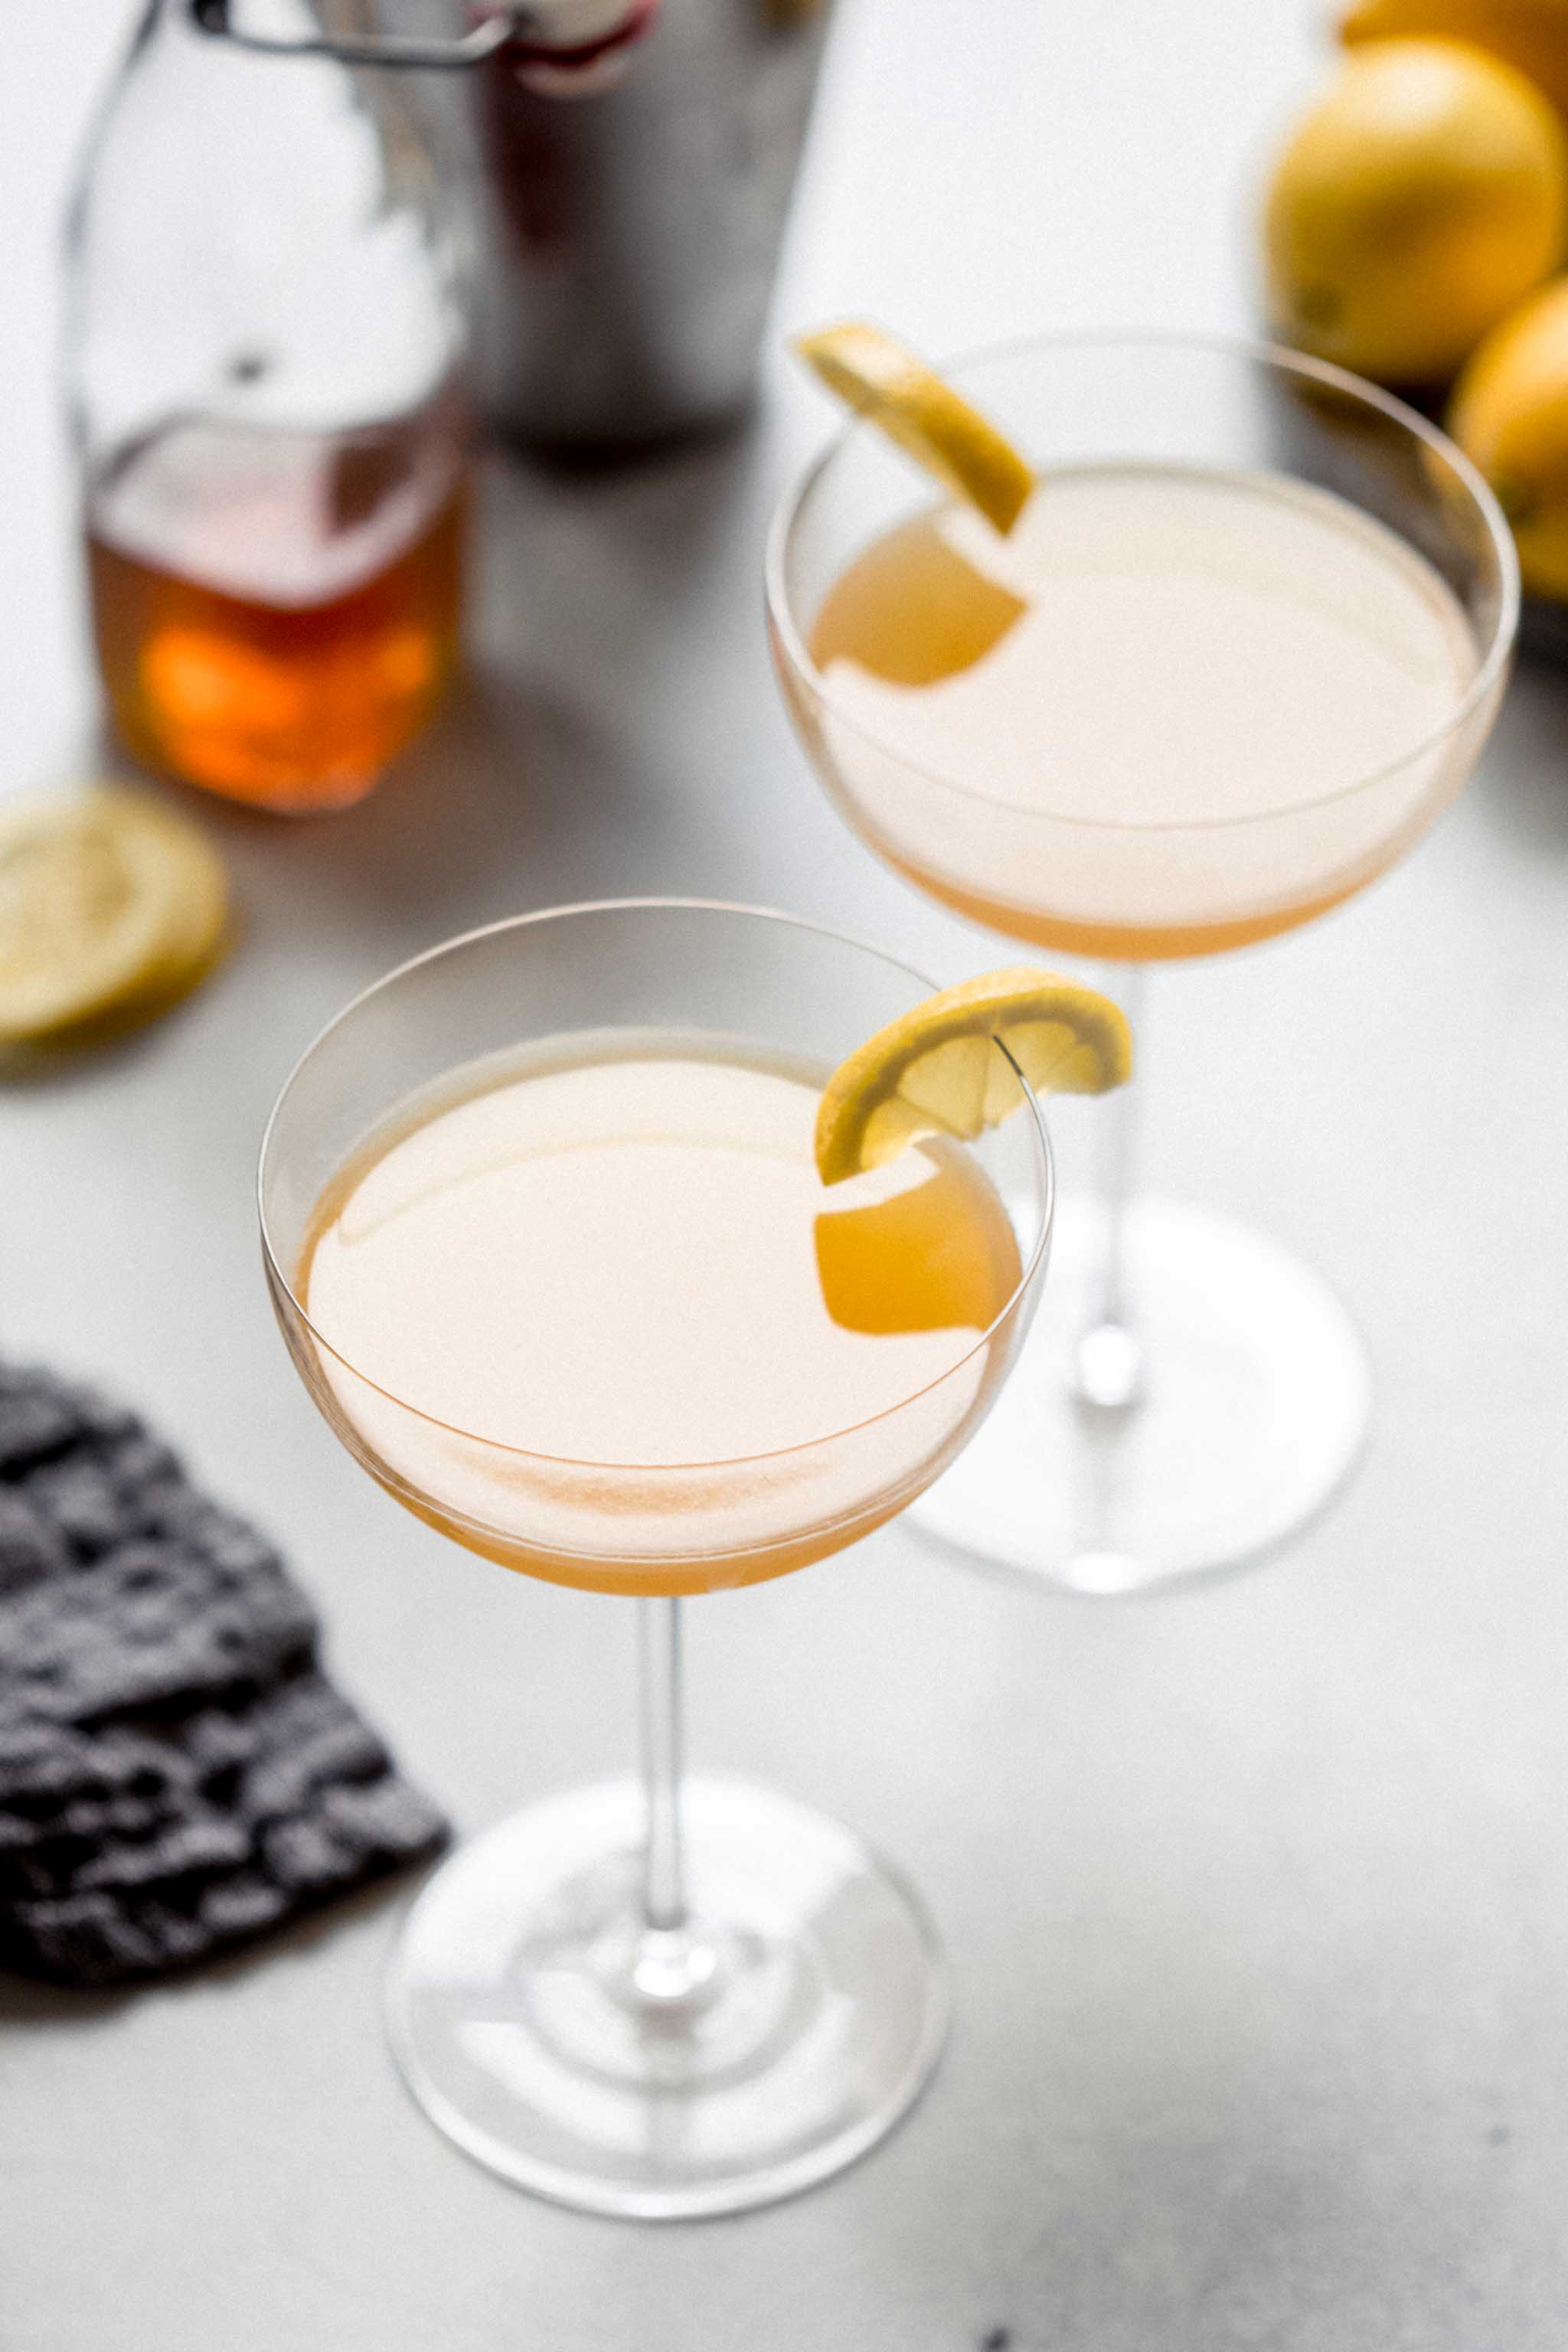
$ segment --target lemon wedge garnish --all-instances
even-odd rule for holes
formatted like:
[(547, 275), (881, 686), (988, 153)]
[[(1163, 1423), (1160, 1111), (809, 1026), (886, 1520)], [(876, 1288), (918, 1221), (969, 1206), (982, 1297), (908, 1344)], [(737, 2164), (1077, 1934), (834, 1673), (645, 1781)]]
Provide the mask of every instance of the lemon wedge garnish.
[(922, 1135), (945, 1134), (970, 1140), (1018, 1108), (1025, 1098), (1013, 1063), (1037, 1093), (1062, 1091), (1096, 1094), (1121, 1084), (1131, 1073), (1131, 1038), (1123, 1013), (1111, 1001), (1090, 987), (1026, 965), (982, 975), (932, 996), (884, 1028), (848, 1056), (823, 1088), (814, 1145), (818, 1175), (827, 1186), (888, 1162)]
[(0, 1045), (14, 1046), (69, 1035), (109, 1018), (149, 1016), (185, 992), (215, 962), (226, 933), (229, 896), (225, 865), (195, 825), (147, 796), (121, 791), (94, 790), (77, 795), (0, 805)]
[(981, 511), (1000, 533), (1008, 533), (1036, 486), (1031, 467), (1001, 433), (913, 352), (878, 325), (846, 321), (795, 339), (795, 350), (837, 396), (867, 416), (948, 488)]

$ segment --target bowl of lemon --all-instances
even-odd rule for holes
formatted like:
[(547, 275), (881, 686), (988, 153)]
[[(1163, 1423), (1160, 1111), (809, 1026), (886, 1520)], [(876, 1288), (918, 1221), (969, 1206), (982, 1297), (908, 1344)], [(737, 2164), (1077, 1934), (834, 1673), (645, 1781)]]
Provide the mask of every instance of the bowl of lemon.
[(1491, 486), (1513, 529), (1536, 642), (1568, 651), (1568, 0), (1350, 0), (1338, 20), (1339, 57), (1323, 86), (1288, 131), (1269, 170), (1260, 221), (1265, 298), (1270, 330), (1279, 340), (1372, 379), (1438, 415)]

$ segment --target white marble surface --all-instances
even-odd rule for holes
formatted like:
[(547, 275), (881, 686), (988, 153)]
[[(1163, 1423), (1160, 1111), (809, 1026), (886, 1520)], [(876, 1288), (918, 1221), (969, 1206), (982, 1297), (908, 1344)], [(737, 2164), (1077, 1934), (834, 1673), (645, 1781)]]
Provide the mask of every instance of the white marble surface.
[[(1162, 983), (1148, 1077), (1161, 1186), (1259, 1221), (1328, 1272), (1363, 1321), (1382, 1384), (1373, 1453), (1334, 1516), (1267, 1571), (1156, 1606), (1073, 1605), (962, 1571), (891, 1528), (850, 1557), (692, 1612), (693, 1751), (837, 1808), (901, 1859), (927, 1893), (953, 1958), (960, 2024), (936, 2086), (906, 2130), (837, 2184), (745, 2221), (649, 2231), (552, 2211), (470, 2168), (404, 2100), (379, 2036), (377, 1988), (402, 1890), (201, 1980), (103, 2005), (0, 1988), (0, 2344), (5, 2351), (450, 2352), (963, 2352), (1005, 2328), (1015, 2352), (1558, 2352), (1568, 2318), (1568, 1632), (1564, 1161), (1568, 1160), (1568, 680), (1525, 671), (1468, 798), (1403, 872), (1308, 934)], [(0, 1338), (116, 1382), (171, 1430), (209, 1482), (277, 1530), (327, 1611), (333, 1665), (465, 1825), (623, 1759), (630, 1738), (631, 1627), (615, 1603), (518, 1581), (441, 1548), (352, 1468), (293, 1381), (262, 1298), (250, 1177), (264, 1110), (300, 1044), (350, 990), (411, 949), (486, 916), (587, 893), (686, 887), (765, 899), (845, 920), (953, 977), (985, 948), (880, 872), (829, 815), (776, 707), (762, 639), (757, 571), (764, 514), (823, 412), (780, 362), (756, 429), (728, 445), (595, 481), (491, 474), (477, 688), (426, 751), (357, 814), (297, 829), (212, 812), (249, 911), (243, 952), (189, 1011), (123, 1053), (0, 1098)], [(1247, 314), (1248, 183), (1320, 38), (1301, 2), (846, 0), (780, 301), (780, 323), (868, 309), (937, 350), (1041, 322), (1239, 323)], [(55, 226), (68, 154), (126, 11), (121, 0), (53, 0), (13, 14), (0, 95), (5, 285), (0, 306), (0, 691), (7, 788), (72, 768), (92, 736), (52, 383)]]

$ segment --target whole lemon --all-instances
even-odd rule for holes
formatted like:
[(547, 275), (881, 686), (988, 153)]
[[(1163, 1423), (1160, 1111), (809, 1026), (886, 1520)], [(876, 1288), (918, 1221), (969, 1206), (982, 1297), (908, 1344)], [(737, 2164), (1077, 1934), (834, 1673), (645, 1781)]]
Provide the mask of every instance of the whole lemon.
[(1357, 372), (1391, 383), (1426, 384), (1448, 379), (1485, 331), (1559, 264), (1568, 226), (1568, 135), (1552, 107), (1520, 73), (1458, 42), (1422, 39), (1374, 42), (1350, 51), (1328, 91), (1298, 126), (1277, 166), (1268, 197), (1265, 228), (1269, 306), (1276, 327), (1286, 340)]
[(1448, 421), (1455, 437), (1489, 479), (1512, 525), (1525, 586), (1543, 596), (1568, 600), (1568, 277), (1545, 287), (1490, 333), (1474, 353), (1456, 387)]
[(1568, 0), (1349, 0), (1340, 22), (1340, 37), (1347, 45), (1391, 37), (1431, 36), (1463, 40), (1507, 62), (1533, 80), (1563, 114), (1568, 116)]

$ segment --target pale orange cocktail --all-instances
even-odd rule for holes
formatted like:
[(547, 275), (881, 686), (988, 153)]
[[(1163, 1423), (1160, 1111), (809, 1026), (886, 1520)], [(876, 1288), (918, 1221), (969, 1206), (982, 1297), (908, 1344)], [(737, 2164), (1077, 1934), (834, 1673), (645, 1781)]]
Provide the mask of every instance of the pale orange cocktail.
[[(1017, 1242), (994, 1189), (973, 1160), (938, 1139), (827, 1192), (812, 1162), (812, 1129), (823, 1072), (652, 1035), (579, 1060), (527, 1055), (458, 1079), (369, 1139), (321, 1193), (302, 1249), (297, 1286), (317, 1334), (330, 1393), (392, 1493), (458, 1542), (521, 1571), (604, 1591), (671, 1595), (752, 1581), (806, 1563), (887, 1518), (990, 1391), (997, 1350), (981, 1344), (1021, 1279)], [(831, 1473), (804, 1479), (797, 1453), (829, 1432), (863, 1431)]]
[[(766, 1788), (684, 1774), (680, 1698), (686, 1595), (760, 1581), (836, 1553), (899, 1511), (955, 1457), (990, 1406), (1025, 1332), (1046, 1265), (1053, 1196), (1046, 1135), (1011, 1055), (984, 1028), (967, 1041), (982, 1102), (1007, 1096), (1017, 1114), (963, 1142), (952, 1123), (874, 1171), (822, 1182), (814, 1142), (826, 1080), (890, 1028), (907, 1040), (931, 984), (877, 950), (787, 917), (706, 902), (637, 900), (549, 910), (458, 938), (385, 977), (323, 1029), (282, 1090), (261, 1151), (260, 1201), (268, 1282), (297, 1370), (346, 1448), (407, 1509), (447, 1537), (441, 1610), (461, 1609), (465, 1551), (559, 1583), (635, 1596), (641, 1654), (641, 1777), (542, 1790), (444, 1863), (408, 1916), (387, 1986), (389, 2030), (405, 2079), (439, 2128), (502, 2177), (584, 2210), (650, 2218), (735, 2212), (827, 2178), (875, 2144), (918, 2094), (942, 2049), (948, 2000), (940, 1954), (917, 1898), (841, 1825)], [(523, 1712), (565, 1671), (558, 1645), (573, 1611), (529, 1610), (519, 1580), (517, 1673)], [(594, 1757), (600, 1729), (579, 1680), (557, 1722)], [(625, 1611), (584, 1599), (612, 1641)]]
[[(1442, 575), (1413, 546), (1329, 490), (1260, 473), (1120, 464), (1061, 469), (1042, 484), (1006, 538), (956, 502), (931, 509), (881, 535), (842, 571), (817, 609), (807, 642), (821, 689), (800, 699), (826, 780), (853, 823), (909, 878), (978, 922), (1036, 944), (1128, 961), (1205, 953), (1263, 938), (1321, 913), (1387, 865), (1463, 776), (1446, 723), (1479, 666), (1475, 634)], [(1309, 826), (1289, 818), (1331, 776), (1368, 777), (1405, 761), (1394, 788), (1378, 796), (1344, 795)], [(1151, 826), (1162, 835), (1155, 853), (1138, 839)]]
[[(937, 374), (878, 327), (848, 321), (802, 339), (802, 355), (864, 415), (840, 431), (782, 503), (767, 551), (768, 610), (775, 663), (789, 707), (826, 791), (864, 844), (934, 900), (1016, 940), (1114, 961), (1135, 1029), (1149, 966), (1247, 946), (1306, 924), (1350, 898), (1400, 860), (1464, 784), (1500, 704), (1518, 611), (1517, 567), (1506, 522), (1476, 469), (1430, 423), (1373, 386), (1292, 353), (1217, 339), (1137, 334), (1043, 338), (979, 354)], [(1132, 1200), (1131, 1104), (1123, 1097), (1100, 1124), (1099, 1182), (1063, 1205), (1044, 1328), (980, 1442), (917, 1508), (949, 1540), (1080, 1591), (1127, 1591), (1257, 1558), (1315, 1512), (1349, 1471), (1368, 1423), (1369, 1375), (1359, 1339), (1331, 1292), (1272, 1243), (1196, 1208)], [(1237, 1120), (1265, 1116), (1260, 1072)]]

